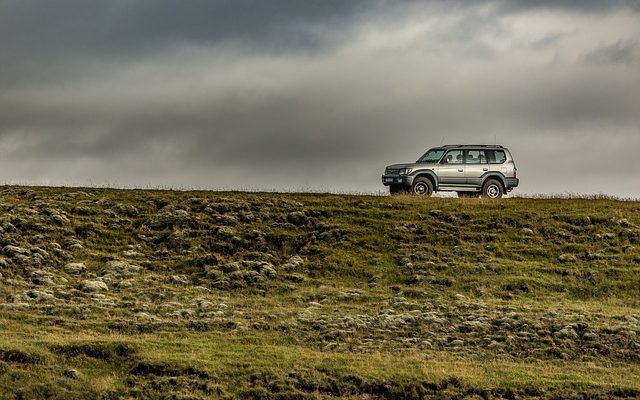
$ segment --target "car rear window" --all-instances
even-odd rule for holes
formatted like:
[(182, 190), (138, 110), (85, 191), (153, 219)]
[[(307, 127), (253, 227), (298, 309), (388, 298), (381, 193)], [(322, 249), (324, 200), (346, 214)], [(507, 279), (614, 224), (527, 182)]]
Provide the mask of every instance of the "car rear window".
[(500, 164), (505, 162), (506, 160), (506, 155), (504, 151), (505, 150), (487, 150), (486, 153), (488, 157), (489, 163), (494, 164)]

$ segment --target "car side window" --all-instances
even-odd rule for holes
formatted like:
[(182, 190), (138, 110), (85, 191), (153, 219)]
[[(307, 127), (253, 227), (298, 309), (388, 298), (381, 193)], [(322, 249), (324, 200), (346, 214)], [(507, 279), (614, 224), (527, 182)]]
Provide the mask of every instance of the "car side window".
[(443, 159), (443, 164), (463, 164), (463, 151), (461, 150), (452, 150), (447, 153)]
[(502, 150), (491, 150), (486, 153), (488, 153), (489, 163), (494, 164), (501, 164), (505, 162), (506, 160), (506, 155), (504, 151)]
[(468, 150), (466, 154), (466, 163), (469, 164), (479, 164), (488, 163), (487, 158), (484, 150)]

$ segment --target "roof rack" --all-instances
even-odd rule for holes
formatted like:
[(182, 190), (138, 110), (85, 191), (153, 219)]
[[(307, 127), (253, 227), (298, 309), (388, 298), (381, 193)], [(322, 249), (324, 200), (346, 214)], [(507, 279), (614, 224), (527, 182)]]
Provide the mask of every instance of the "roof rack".
[(458, 144), (456, 145), (446, 145), (442, 146), (443, 148), (460, 147), (476, 147), (489, 148), (493, 147), (498, 148), (503, 148), (503, 146), (501, 145), (462, 145)]

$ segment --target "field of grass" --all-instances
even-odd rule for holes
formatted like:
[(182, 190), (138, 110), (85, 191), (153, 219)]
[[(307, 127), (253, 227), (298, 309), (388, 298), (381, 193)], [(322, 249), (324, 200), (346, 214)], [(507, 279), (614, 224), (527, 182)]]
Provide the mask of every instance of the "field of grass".
[(0, 188), (0, 399), (244, 399), (420, 399), (424, 398), (491, 399), (640, 398), (640, 202), (599, 199), (505, 199), (501, 200), (262, 193), (7, 187)]

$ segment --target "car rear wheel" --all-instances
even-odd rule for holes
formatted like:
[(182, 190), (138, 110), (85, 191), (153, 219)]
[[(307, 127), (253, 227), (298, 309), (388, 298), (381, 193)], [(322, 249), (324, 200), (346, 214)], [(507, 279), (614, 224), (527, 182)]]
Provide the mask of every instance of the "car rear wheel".
[(419, 177), (414, 180), (411, 189), (412, 193), (416, 195), (426, 196), (430, 196), (433, 192), (433, 186), (432, 182), (428, 179), (424, 177)]
[(498, 199), (502, 197), (504, 193), (504, 190), (501, 183), (494, 179), (490, 179), (485, 182), (483, 187), (482, 196), (486, 198), (493, 199)]

